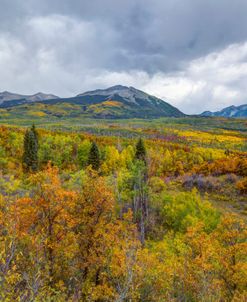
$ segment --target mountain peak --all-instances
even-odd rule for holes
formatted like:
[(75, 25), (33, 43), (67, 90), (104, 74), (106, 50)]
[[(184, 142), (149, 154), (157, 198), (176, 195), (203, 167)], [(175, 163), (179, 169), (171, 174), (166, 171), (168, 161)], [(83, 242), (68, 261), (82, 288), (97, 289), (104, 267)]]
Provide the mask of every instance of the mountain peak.
[(109, 90), (124, 90), (129, 89), (129, 87), (121, 85), (117, 85), (110, 87), (105, 90), (111, 91)]
[(2, 91), (4, 92), (0, 92), (1, 95), (5, 95), (12, 94), (8, 91)]
[[(103, 103), (106, 101), (115, 101), (119, 102), (126, 108), (128, 108), (128, 111), (135, 111), (135, 116), (150, 116), (148, 117), (157, 116), (184, 116), (184, 114), (177, 109), (166, 102), (158, 98), (147, 93), (130, 86), (130, 87), (125, 86), (121, 85), (117, 85), (104, 89), (99, 89), (83, 93), (76, 96), (76, 98), (83, 98), (87, 103), (89, 99), (90, 101), (98, 103)], [(134, 115), (134, 112), (131, 113)]]

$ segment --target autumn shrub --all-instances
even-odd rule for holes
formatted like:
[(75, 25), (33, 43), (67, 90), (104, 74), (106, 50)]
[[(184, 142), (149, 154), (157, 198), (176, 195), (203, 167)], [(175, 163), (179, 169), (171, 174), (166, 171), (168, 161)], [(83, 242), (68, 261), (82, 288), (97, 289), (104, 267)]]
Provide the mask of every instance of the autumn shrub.
[(164, 227), (168, 229), (172, 230), (176, 232), (186, 232), (187, 228), (199, 222), (204, 222), (205, 230), (209, 231), (214, 229), (217, 225), (219, 221), (220, 215), (218, 211), (206, 200), (203, 200), (195, 189), (191, 192), (185, 192), (173, 195), (167, 194), (163, 196), (164, 207), (162, 211), (163, 215), (163, 219)]
[(219, 189), (220, 188), (220, 184), (217, 178), (210, 176), (206, 176), (194, 174), (193, 175), (184, 177), (183, 183), (183, 187), (190, 190), (195, 187), (200, 191), (203, 192), (211, 192)]
[(243, 194), (247, 194), (247, 177), (244, 178), (236, 183), (236, 188)]
[(237, 167), (238, 174), (242, 176), (247, 176), (247, 158), (244, 158), (240, 159), (238, 164)]
[(247, 159), (243, 157), (234, 156), (230, 156), (232, 157), (218, 159), (212, 162), (204, 163), (202, 165), (196, 166), (194, 168), (195, 173), (199, 174), (216, 176), (225, 175), (231, 173), (242, 176), (247, 176)]
[(230, 173), (231, 174), (227, 174), (225, 178), (225, 180), (227, 183), (234, 184), (239, 180), (239, 178), (236, 174)]

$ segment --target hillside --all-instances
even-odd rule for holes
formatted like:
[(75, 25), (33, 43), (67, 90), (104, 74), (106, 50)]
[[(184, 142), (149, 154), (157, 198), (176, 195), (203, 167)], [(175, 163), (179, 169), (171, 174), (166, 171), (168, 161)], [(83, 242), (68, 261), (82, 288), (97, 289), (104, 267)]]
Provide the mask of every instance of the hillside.
[[(10, 126), (5, 121), (0, 128), (0, 240), (3, 271), (0, 270), (0, 276), (4, 281), (0, 286), (0, 296), (9, 297), (0, 301), (40, 301), (141, 302), (180, 301), (241, 302), (246, 301), (245, 289), (247, 284), (245, 276), (246, 266), (247, 166), (246, 122), (239, 119), (185, 117), (179, 118), (113, 120), (85, 119), (38, 119), (35, 127), (22, 127), (24, 120), (15, 118)], [(126, 284), (130, 284), (126, 292), (126, 299), (119, 300), (119, 291), (126, 288)], [(83, 288), (83, 296), (77, 298), (76, 294)], [(91, 299), (92, 293), (97, 293), (96, 299)], [(7, 267), (9, 256), (13, 262)], [(33, 121), (28, 120), (25, 125), (30, 125)], [(24, 292), (27, 298), (21, 300)], [(215, 292), (220, 299), (215, 300)], [(2, 278), (7, 275), (7, 282)]]
[(245, 105), (235, 106), (233, 106), (227, 107), (221, 110), (216, 112), (206, 111), (201, 114), (201, 116), (209, 116), (213, 117), (214, 116), (219, 117), (223, 117), (240, 118), (246, 118), (247, 116), (247, 104), (243, 104)]
[(147, 118), (170, 117), (182, 117), (185, 115), (176, 108), (164, 101), (132, 87), (127, 87), (118, 85), (105, 89), (100, 89), (83, 93), (71, 98), (66, 98), (42, 99), (30, 101), (31, 100), (22, 100), (21, 103), (14, 104), (10, 101), (0, 104), (2, 114), (17, 116), (21, 116), (25, 115), (32, 116), (32, 115), (37, 116), (74, 117), (81, 117), (79, 116), (98, 118), (108, 118), (112, 119), (117, 118)]

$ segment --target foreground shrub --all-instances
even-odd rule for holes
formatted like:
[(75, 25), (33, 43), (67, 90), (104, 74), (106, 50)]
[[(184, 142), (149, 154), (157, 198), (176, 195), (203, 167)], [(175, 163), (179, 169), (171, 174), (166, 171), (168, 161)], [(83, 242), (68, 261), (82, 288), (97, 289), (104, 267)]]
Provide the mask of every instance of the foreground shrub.
[(220, 184), (218, 180), (215, 178), (211, 176), (205, 176), (194, 174), (195, 175), (185, 177), (183, 183), (183, 187), (190, 190), (195, 187), (200, 191), (203, 192), (209, 192), (217, 190), (220, 188)]

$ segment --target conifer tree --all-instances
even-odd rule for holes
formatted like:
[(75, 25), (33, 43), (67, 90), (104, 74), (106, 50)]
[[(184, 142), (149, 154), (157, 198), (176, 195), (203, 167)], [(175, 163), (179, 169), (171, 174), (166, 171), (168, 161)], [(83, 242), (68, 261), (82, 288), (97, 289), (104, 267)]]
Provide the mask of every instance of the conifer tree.
[(136, 145), (136, 149), (135, 158), (142, 161), (146, 164), (146, 150), (143, 140), (140, 138), (137, 143)]
[(100, 155), (98, 147), (96, 143), (94, 142), (92, 142), (91, 148), (89, 154), (88, 161), (88, 165), (91, 165), (94, 170), (98, 170), (100, 166)]
[(38, 134), (36, 130), (34, 123), (31, 128), (31, 130), (33, 133), (35, 137), (35, 139), (37, 142), (38, 145)]
[(38, 167), (38, 136), (34, 125), (30, 128), (32, 129), (27, 129), (27, 130), (24, 137), (24, 145), (23, 162), (23, 166), (26, 171), (30, 171), (34, 172), (37, 171)]
[(140, 235), (140, 240), (143, 245), (145, 240), (146, 234), (146, 227), (148, 220), (148, 196), (147, 187), (148, 175), (147, 170), (146, 153), (146, 149), (143, 141), (140, 137), (136, 145), (135, 159), (137, 160), (134, 167), (135, 171), (134, 172), (134, 179), (133, 188), (134, 192), (133, 207), (134, 218), (138, 228)]

